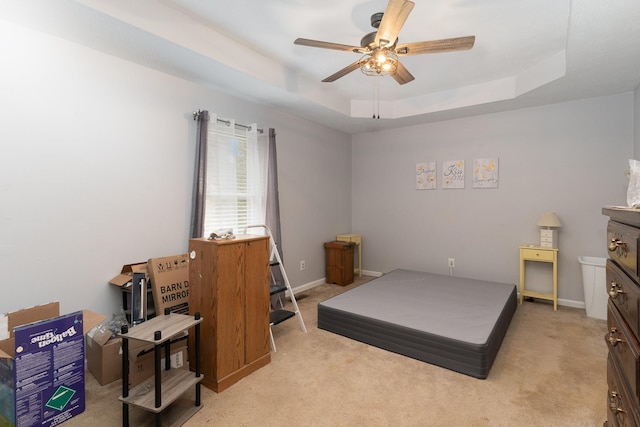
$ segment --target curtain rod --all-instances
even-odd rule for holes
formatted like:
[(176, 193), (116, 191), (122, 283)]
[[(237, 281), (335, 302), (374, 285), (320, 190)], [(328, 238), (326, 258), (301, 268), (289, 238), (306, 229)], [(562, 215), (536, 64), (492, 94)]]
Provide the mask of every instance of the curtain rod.
[[(251, 130), (251, 126), (249, 125), (245, 125), (237, 123), (236, 122), (235, 127), (244, 129), (245, 130)], [(231, 125), (231, 121), (218, 118), (217, 117), (217, 122), (219, 123), (223, 123), (227, 125)], [(198, 115), (203, 111), (199, 110), (192, 113), (193, 116), (193, 120), (197, 120)], [(259, 128), (257, 130), (259, 133), (263, 133), (263, 129)]]

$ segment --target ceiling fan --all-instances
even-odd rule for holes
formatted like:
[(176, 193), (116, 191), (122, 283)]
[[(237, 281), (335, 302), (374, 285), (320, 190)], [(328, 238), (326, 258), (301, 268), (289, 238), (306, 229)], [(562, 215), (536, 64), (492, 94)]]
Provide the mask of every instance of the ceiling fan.
[(470, 36), (410, 43), (398, 44), (398, 35), (415, 4), (414, 2), (407, 0), (390, 0), (384, 13), (376, 13), (371, 16), (371, 25), (378, 30), (364, 36), (361, 40), (360, 46), (354, 46), (301, 38), (295, 39), (294, 44), (298, 45), (358, 53), (363, 55), (360, 59), (321, 81), (324, 82), (332, 82), (359, 68), (367, 75), (391, 75), (398, 83), (402, 85), (414, 80), (414, 76), (406, 69), (398, 59), (398, 56), (402, 56), (465, 50), (471, 49), (475, 41), (475, 36)]

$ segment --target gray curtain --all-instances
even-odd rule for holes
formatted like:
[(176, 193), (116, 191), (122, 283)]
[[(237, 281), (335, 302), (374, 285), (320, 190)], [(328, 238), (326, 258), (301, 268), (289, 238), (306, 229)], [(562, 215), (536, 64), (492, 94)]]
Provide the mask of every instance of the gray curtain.
[[(269, 127), (269, 156), (266, 209), (265, 221), (271, 232), (284, 266), (284, 262), (281, 243), (280, 213), (279, 208), (278, 178), (277, 173), (277, 163), (276, 134), (275, 129)], [(280, 284), (284, 284), (284, 280), (278, 268), (273, 268), (272, 271), (276, 283)], [(279, 295), (273, 295), (271, 302), (273, 307), (280, 304)]]
[(192, 212), (190, 238), (198, 238), (203, 237), (204, 229), (204, 217), (206, 198), (206, 181), (207, 159), (207, 138), (209, 118), (209, 114), (207, 110), (199, 111), (194, 114), (194, 120), (197, 120), (196, 160), (195, 165), (192, 206)]

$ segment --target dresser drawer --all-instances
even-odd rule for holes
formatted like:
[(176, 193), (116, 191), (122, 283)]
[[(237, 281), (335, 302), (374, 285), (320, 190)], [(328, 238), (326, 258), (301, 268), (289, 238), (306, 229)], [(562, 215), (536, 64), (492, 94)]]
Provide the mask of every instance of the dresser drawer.
[(607, 341), (609, 352), (613, 354), (628, 381), (631, 393), (637, 399), (640, 395), (638, 392), (640, 389), (640, 346), (636, 338), (629, 329), (616, 308), (613, 303), (609, 300), (608, 307), (607, 323), (608, 325)]
[(550, 249), (546, 250), (537, 248), (522, 248), (521, 253), (522, 259), (526, 260), (530, 260), (547, 261), (552, 262), (554, 259), (555, 253), (556, 252)]
[(607, 403), (608, 408), (607, 413), (608, 423), (608, 427), (618, 426), (623, 427), (634, 427), (638, 426), (638, 418), (637, 403), (633, 403), (634, 399), (630, 396), (624, 383), (620, 372), (610, 353), (607, 363), (608, 402)]
[(609, 258), (606, 264), (606, 282), (608, 287), (609, 299), (616, 307), (630, 329), (637, 338), (639, 330), (638, 303), (640, 297), (640, 288)]
[(607, 243), (609, 256), (613, 259), (636, 281), (640, 279), (638, 273), (638, 242), (640, 238), (640, 229), (632, 227), (613, 221), (609, 221), (607, 232)]

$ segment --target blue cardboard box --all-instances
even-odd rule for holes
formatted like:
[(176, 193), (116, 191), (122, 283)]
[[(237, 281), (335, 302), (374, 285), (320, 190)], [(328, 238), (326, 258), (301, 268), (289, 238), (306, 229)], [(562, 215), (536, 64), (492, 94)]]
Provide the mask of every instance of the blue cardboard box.
[(84, 335), (106, 317), (86, 310), (59, 316), (59, 303), (55, 302), (6, 314), (0, 315), (0, 337), (4, 338), (0, 343), (0, 427), (26, 427), (37, 426), (54, 427), (83, 412), (85, 408), (85, 368)]

